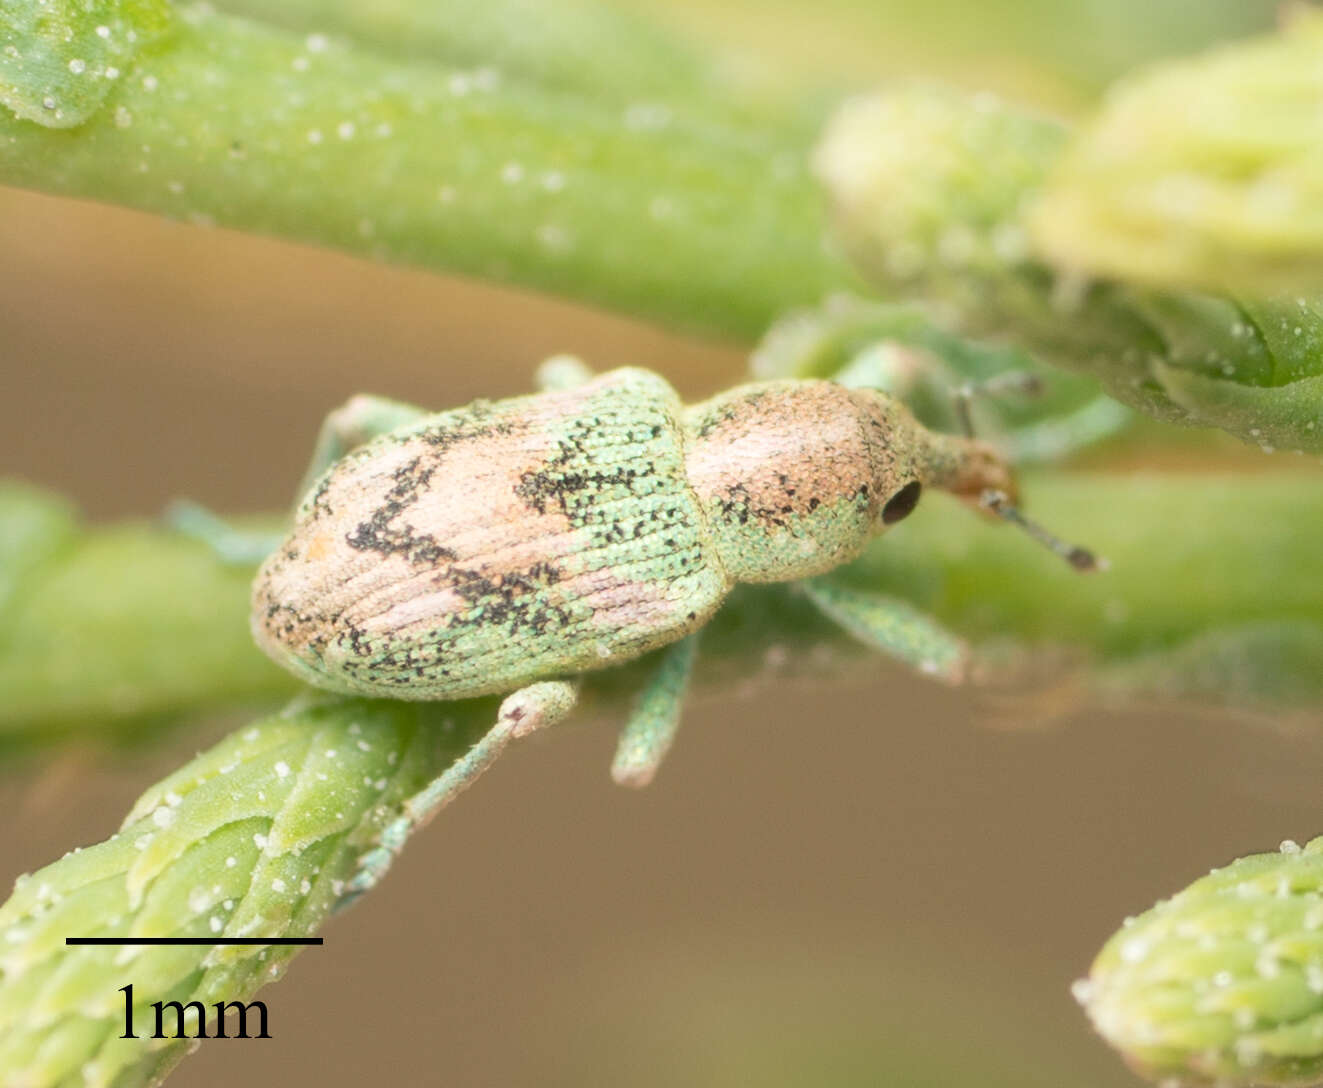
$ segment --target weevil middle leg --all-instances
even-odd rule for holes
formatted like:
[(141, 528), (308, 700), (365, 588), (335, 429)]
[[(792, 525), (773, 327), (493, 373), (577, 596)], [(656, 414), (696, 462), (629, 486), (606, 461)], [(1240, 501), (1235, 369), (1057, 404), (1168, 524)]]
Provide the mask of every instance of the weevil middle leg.
[(404, 802), (402, 814), (382, 830), (378, 845), (362, 856), (358, 870), (347, 886), (347, 897), (355, 897), (374, 886), (385, 873), (410, 836), (425, 825), (490, 767), (512, 741), (548, 727), (566, 716), (577, 702), (577, 685), (572, 681), (557, 680), (533, 683), (507, 696), (500, 705), (496, 723), (473, 747), (424, 788)]
[(641, 787), (650, 783), (673, 743), (696, 654), (699, 635), (695, 633), (660, 651), (658, 664), (640, 692), (620, 736), (611, 771), (614, 781), (622, 785)]

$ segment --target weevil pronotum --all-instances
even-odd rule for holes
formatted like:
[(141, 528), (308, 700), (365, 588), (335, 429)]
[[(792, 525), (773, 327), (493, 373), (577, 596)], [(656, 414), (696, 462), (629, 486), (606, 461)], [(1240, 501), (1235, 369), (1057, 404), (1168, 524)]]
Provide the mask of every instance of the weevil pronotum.
[(577, 675), (661, 651), (621, 736), (612, 775), (624, 784), (649, 782), (673, 740), (699, 632), (737, 583), (798, 582), (820, 610), (856, 636), (929, 672), (956, 680), (965, 660), (961, 644), (904, 604), (846, 588), (827, 573), (857, 557), (872, 537), (912, 513), (924, 488), (937, 487), (1026, 527), (1080, 570), (1095, 565), (1089, 552), (1064, 546), (1018, 514), (1011, 468), (992, 446), (971, 437), (930, 432), (888, 393), (821, 380), (784, 379), (743, 385), (688, 407), (662, 377), (638, 368), (596, 375), (564, 356), (543, 368), (543, 393), (434, 413), (373, 397), (355, 397), (325, 421), (291, 532), (259, 568), (253, 591), (252, 631), (266, 653), (312, 686), (343, 694), (435, 701), (504, 693), (495, 725), (469, 753), (412, 800), (364, 863), (355, 887), (373, 884), (406, 837), (483, 771), (509, 742), (555, 722), (574, 706)]

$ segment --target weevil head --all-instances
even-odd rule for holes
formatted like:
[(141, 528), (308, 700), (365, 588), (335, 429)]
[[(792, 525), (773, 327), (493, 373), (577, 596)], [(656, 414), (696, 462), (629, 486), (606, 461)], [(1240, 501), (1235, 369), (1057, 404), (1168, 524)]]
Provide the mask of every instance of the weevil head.
[(1019, 493), (1009, 461), (990, 443), (964, 437), (931, 432), (917, 422), (904, 404), (884, 392), (860, 390), (854, 392), (868, 426), (872, 488), (879, 497), (879, 531), (906, 518), (917, 506), (923, 491), (932, 488), (945, 490), (976, 506), (985, 492), (991, 490), (1006, 494), (1013, 502)]

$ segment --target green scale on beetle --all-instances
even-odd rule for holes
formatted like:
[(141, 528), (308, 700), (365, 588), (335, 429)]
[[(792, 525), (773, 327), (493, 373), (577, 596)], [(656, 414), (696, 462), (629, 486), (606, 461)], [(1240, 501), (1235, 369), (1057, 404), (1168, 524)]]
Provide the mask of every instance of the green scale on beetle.
[(737, 583), (797, 582), (822, 612), (862, 641), (941, 678), (959, 680), (965, 666), (965, 646), (904, 603), (846, 587), (829, 573), (857, 557), (872, 538), (913, 511), (924, 487), (941, 488), (1028, 528), (1080, 569), (1094, 565), (1088, 552), (1066, 548), (1018, 515), (1010, 467), (992, 446), (967, 436), (932, 433), (889, 393), (808, 378), (749, 383), (690, 407), (654, 372), (626, 368), (596, 376), (564, 356), (543, 368), (545, 392), (438, 413), (361, 395), (327, 417), (289, 536), (267, 556), (254, 582), (252, 625), (258, 643), (273, 659), (316, 688), (343, 694), (418, 700), (444, 700), (505, 693), (494, 728), (410, 803), (363, 862), (355, 890), (374, 884), (409, 835), (478, 776), (511, 741), (561, 719), (576, 702), (576, 676), (661, 650), (622, 734), (612, 773), (618, 782), (640, 786), (650, 781), (674, 738), (699, 632)]

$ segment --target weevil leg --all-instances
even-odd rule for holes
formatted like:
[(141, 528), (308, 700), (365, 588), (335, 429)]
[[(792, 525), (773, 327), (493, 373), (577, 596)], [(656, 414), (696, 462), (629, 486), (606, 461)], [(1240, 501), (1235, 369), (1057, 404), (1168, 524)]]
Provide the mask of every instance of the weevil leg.
[(611, 770), (612, 777), (617, 784), (641, 788), (650, 783), (669, 750), (675, 737), (696, 652), (699, 635), (695, 632), (661, 652), (659, 663), (640, 692), (629, 718), (621, 733)]
[(429, 414), (425, 409), (380, 397), (359, 394), (325, 416), (319, 432), (312, 457), (297, 493), (296, 501), (301, 499), (329, 466), (357, 447), (378, 436), (415, 421)]
[(798, 586), (807, 598), (827, 617), (856, 639), (925, 673), (951, 683), (959, 683), (966, 674), (969, 656), (966, 644), (931, 618), (904, 601), (848, 586), (831, 574), (803, 580)]
[(538, 366), (535, 376), (537, 387), (544, 392), (552, 392), (575, 388), (591, 380), (594, 376), (593, 372), (579, 357), (569, 354), (557, 354), (546, 359)]
[(467, 752), (424, 788), (404, 802), (402, 814), (384, 828), (377, 846), (360, 858), (358, 870), (348, 884), (342, 905), (375, 885), (385, 873), (410, 836), (424, 826), (490, 767), (512, 741), (554, 724), (571, 711), (577, 699), (577, 685), (568, 681), (546, 681), (531, 684), (509, 695), (501, 704), (495, 725)]
[(196, 539), (206, 545), (221, 562), (238, 566), (253, 566), (259, 563), (278, 546), (283, 536), (283, 532), (266, 532), (236, 528), (208, 509), (190, 500), (175, 500), (164, 511), (163, 518), (167, 525), (183, 535)]

